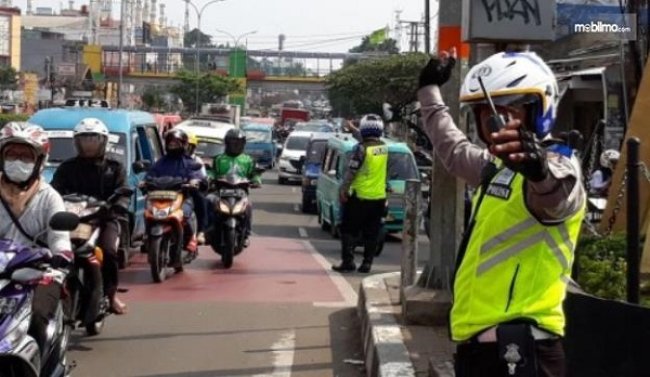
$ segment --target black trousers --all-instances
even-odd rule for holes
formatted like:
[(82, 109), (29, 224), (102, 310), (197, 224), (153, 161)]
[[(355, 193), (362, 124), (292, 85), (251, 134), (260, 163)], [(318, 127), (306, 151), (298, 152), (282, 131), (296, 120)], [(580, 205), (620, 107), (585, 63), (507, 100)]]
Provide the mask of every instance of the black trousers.
[(62, 286), (53, 282), (47, 285), (39, 285), (35, 287), (32, 305), (32, 314), (30, 326), (28, 332), (36, 341), (39, 347), (41, 354), (43, 354), (44, 348), (47, 338), (47, 327), (50, 320), (55, 316), (58, 303), (61, 298), (61, 294)]
[[(497, 343), (472, 343), (458, 345), (457, 350), (455, 363), (456, 377), (508, 377), (508, 369), (506, 363), (499, 357)], [(532, 377), (566, 377), (565, 356), (561, 339), (550, 339), (535, 341), (537, 362), (537, 376), (529, 376)]]
[(372, 263), (377, 247), (381, 227), (381, 223), (385, 208), (385, 199), (373, 200), (368, 200), (360, 199), (353, 195), (348, 200), (343, 207), (343, 213), (341, 227), (342, 257), (343, 263), (350, 263), (354, 261), (354, 257), (353, 253), (356, 239), (361, 234), (364, 246), (364, 262)]
[(118, 261), (117, 245), (119, 237), (119, 232), (120, 228), (117, 220), (110, 220), (103, 223), (98, 242), (98, 246), (102, 249), (103, 255), (102, 272), (104, 291), (109, 297), (113, 297), (117, 291), (118, 283), (118, 272), (119, 268)]

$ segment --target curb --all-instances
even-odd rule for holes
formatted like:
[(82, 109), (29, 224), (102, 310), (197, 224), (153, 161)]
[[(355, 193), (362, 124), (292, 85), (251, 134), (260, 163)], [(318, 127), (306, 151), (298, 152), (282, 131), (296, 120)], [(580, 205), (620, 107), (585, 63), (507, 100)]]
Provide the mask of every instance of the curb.
[(400, 276), (399, 271), (371, 276), (363, 279), (359, 292), (358, 313), (362, 328), (362, 338), (364, 349), (366, 371), (368, 377), (404, 377), (415, 376), (415, 370), (404, 341), (401, 327), (396, 320), (396, 308), (391, 302), (385, 282), (385, 278)]

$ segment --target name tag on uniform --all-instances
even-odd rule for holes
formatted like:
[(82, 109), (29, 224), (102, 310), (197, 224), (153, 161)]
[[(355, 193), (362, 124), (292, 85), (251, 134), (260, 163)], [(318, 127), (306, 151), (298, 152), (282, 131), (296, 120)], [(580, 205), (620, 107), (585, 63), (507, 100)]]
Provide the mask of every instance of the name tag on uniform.
[(388, 148), (386, 147), (375, 147), (377, 148), (373, 148), (373, 155), (383, 155), (388, 154)]
[(515, 177), (516, 173), (509, 169), (505, 168), (500, 171), (491, 182), (486, 191), (486, 195), (496, 197), (501, 199), (508, 200), (512, 192), (511, 185)]

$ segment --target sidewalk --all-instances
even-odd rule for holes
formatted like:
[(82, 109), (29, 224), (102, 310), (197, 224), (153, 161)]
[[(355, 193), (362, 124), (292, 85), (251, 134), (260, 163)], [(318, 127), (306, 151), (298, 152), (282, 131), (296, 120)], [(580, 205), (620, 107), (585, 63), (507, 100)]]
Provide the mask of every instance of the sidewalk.
[(399, 292), (400, 276), (399, 272), (371, 276), (363, 280), (360, 290), (358, 308), (362, 329), (366, 369), (368, 377), (391, 377), (426, 376), (449, 377), (453, 376), (453, 370), (452, 363), (454, 347), (448, 336), (448, 331), (446, 327), (439, 327), (402, 325), (401, 306), (399, 300)]

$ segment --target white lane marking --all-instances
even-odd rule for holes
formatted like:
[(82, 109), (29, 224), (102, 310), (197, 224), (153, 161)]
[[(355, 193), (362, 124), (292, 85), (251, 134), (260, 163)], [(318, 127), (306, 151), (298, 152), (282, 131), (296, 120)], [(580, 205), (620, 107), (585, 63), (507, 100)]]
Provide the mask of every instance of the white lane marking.
[(299, 204), (294, 204), (294, 208), (293, 206), (295, 212), (299, 212), (300, 211)]
[(298, 230), (299, 233), (302, 238), (308, 238), (308, 234), (305, 228), (301, 227), (299, 227)]
[(270, 347), (273, 354), (273, 372), (270, 374), (257, 374), (252, 377), (291, 377), (291, 370), (294, 362), (295, 344), (296, 337), (295, 330), (293, 330), (281, 334), (280, 338)]
[(292, 187), (291, 189), (292, 193), (296, 193), (297, 192), (297, 188), (296, 187)]
[[(309, 241), (302, 241), (302, 243), (306, 249), (312, 256), (317, 261), (327, 273), (329, 277), (337, 288), (344, 300), (341, 302), (329, 302), (323, 307), (331, 307), (335, 304), (348, 307), (357, 305), (358, 297), (356, 292), (343, 276), (331, 270), (331, 263), (326, 260), (313, 246)], [(313, 306), (320, 306), (325, 303), (315, 302), (314, 301)]]

